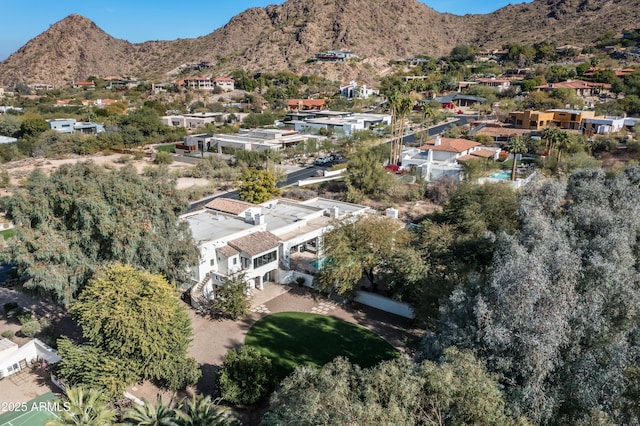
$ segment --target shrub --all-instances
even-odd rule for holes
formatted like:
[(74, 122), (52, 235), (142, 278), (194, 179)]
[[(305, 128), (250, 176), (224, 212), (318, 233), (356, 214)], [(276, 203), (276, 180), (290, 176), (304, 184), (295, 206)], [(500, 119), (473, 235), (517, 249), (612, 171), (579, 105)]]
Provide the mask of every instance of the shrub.
[(170, 164), (173, 162), (173, 158), (171, 154), (167, 152), (164, 152), (160, 151), (162, 152), (157, 152), (154, 161), (155, 164)]
[(222, 398), (233, 403), (240, 404), (252, 404), (258, 402), (270, 393), (273, 385), (273, 370), (271, 360), (256, 349), (252, 347), (245, 346), (239, 350), (231, 349), (227, 354), (223, 363), (223, 367), (220, 373), (219, 381)]
[(0, 334), (3, 338), (6, 338), (12, 341), (15, 335), (15, 332), (11, 330), (6, 330), (1, 333)]
[(37, 321), (31, 321), (24, 324), (23, 325), (20, 330), (22, 334), (26, 336), (27, 337), (32, 338), (34, 337), (41, 332), (41, 326), (39, 322)]
[(305, 277), (299, 276), (296, 278), (296, 283), (297, 283), (299, 287), (303, 287), (306, 281)]
[(23, 325), (29, 322), (31, 322), (35, 320), (35, 319), (32, 312), (27, 310), (21, 310), (21, 312), (17, 314), (18, 321)]
[(640, 151), (640, 142), (638, 141), (629, 141), (627, 144), (627, 150), (631, 153), (639, 153)]
[(21, 313), (21, 307), (20, 309), (19, 305), (15, 302), (4, 303), (3, 307), (5, 315), (8, 318), (12, 318), (16, 316)]

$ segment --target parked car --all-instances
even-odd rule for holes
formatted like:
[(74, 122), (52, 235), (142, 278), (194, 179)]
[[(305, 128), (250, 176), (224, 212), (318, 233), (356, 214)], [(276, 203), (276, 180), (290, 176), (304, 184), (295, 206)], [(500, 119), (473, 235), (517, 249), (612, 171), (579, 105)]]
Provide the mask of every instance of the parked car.
[(331, 162), (333, 158), (329, 157), (318, 157), (314, 162), (315, 165), (325, 165)]

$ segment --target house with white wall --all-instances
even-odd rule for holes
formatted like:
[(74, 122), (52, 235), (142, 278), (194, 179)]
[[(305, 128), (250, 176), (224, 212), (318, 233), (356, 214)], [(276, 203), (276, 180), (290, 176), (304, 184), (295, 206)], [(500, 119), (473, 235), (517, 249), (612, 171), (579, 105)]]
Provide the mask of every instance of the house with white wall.
[(35, 361), (44, 360), (51, 364), (61, 360), (56, 351), (38, 339), (33, 339), (20, 347), (15, 343), (8, 339), (4, 338), (0, 338), (0, 379), (12, 375), (29, 366)]
[(90, 122), (78, 122), (72, 118), (62, 118), (58, 119), (47, 119), (50, 129), (60, 133), (76, 133), (76, 132), (88, 134), (95, 134), (105, 132), (104, 125), (100, 123)]
[(356, 113), (326, 110), (316, 111), (292, 112), (288, 113), (283, 122), (284, 125), (302, 133), (317, 132), (322, 130), (347, 136), (351, 135), (355, 132), (365, 130), (375, 126), (384, 126), (391, 125), (391, 114)]
[(276, 199), (258, 205), (225, 198), (216, 198), (201, 210), (183, 215), (180, 219), (189, 225), (200, 254), (199, 264), (192, 268), (192, 302), (215, 298), (215, 287), (224, 284), (227, 278), (239, 273), (244, 274), (248, 289), (262, 289), (266, 282), (283, 283), (292, 267), (294, 258), (302, 253), (312, 253), (315, 258), (322, 256), (322, 235), (332, 228), (337, 221), (350, 220), (367, 212), (367, 207), (355, 204), (320, 198), (303, 201)]
[(437, 138), (418, 148), (406, 148), (402, 151), (401, 158), (401, 170), (414, 171), (427, 181), (436, 180), (442, 177), (447, 176), (457, 179), (462, 179), (462, 169), (461, 162), (467, 161), (473, 158), (497, 159), (500, 151), (500, 148), (485, 147), (478, 143), (467, 139), (447, 138), (436, 137)]
[(299, 134), (297, 131), (286, 129), (276, 129), (256, 128), (254, 129), (241, 129), (237, 134), (201, 134), (185, 136), (182, 144), (176, 146), (176, 153), (192, 153), (213, 150), (219, 153), (224, 153), (225, 149), (231, 149), (253, 151), (264, 151), (268, 149), (278, 151), (285, 148), (295, 146), (299, 143), (306, 141), (311, 136)]
[(214, 80), (214, 84), (215, 86), (220, 88), (222, 91), (227, 92), (233, 91), (235, 87), (235, 83), (234, 79), (225, 77), (216, 77)]
[(379, 90), (368, 87), (365, 85), (360, 85), (355, 81), (350, 81), (350, 83), (346, 85), (339, 88), (340, 95), (344, 98), (349, 99), (353, 99), (357, 98), (362, 99), (367, 99), (372, 96), (376, 96), (379, 94)]

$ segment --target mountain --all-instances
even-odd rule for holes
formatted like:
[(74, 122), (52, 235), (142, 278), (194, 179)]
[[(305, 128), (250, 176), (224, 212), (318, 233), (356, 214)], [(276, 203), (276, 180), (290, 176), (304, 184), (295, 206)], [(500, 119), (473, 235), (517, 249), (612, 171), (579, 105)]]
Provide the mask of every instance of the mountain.
[[(288, 0), (284, 4), (250, 9), (232, 18), (228, 24), (210, 34), (193, 39), (181, 39), (173, 41), (153, 41), (137, 44), (113, 38), (83, 16), (72, 15), (55, 24), (32, 40), (0, 64), (0, 85), (11, 85), (17, 82), (63, 84), (90, 76), (129, 76), (167, 80), (181, 64), (204, 61), (217, 63), (211, 73), (224, 73), (237, 68), (244, 68), (250, 71), (273, 71), (287, 69), (300, 74), (318, 73), (334, 79), (346, 80), (355, 78), (369, 81), (388, 71), (388, 61), (418, 55), (437, 56), (448, 53), (455, 45), (463, 43), (487, 47), (499, 47), (507, 42), (530, 43), (551, 39), (558, 44), (586, 44), (592, 42), (605, 32), (635, 28), (640, 20), (640, 0), (535, 0), (530, 3), (507, 6), (491, 14), (459, 16), (437, 12), (417, 0)], [(343, 64), (305, 63), (314, 53), (331, 49), (346, 49), (354, 51), (362, 60)]]

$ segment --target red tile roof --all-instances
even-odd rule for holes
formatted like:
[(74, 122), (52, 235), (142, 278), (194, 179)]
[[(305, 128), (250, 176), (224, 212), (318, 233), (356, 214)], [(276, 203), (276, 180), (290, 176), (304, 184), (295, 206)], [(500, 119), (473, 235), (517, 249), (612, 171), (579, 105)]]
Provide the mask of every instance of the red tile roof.
[(448, 138), (440, 138), (440, 144), (436, 145), (437, 139), (432, 140), (427, 142), (427, 144), (420, 147), (419, 149), (425, 151), (429, 150), (438, 151), (452, 152), (457, 153), (461, 153), (470, 149), (477, 146), (480, 146), (481, 144), (473, 141), (464, 139)]
[(228, 242), (228, 245), (237, 250), (245, 253), (251, 256), (254, 256), (267, 251), (279, 247), (280, 239), (272, 233), (265, 231), (260, 231), (248, 235)]
[(588, 82), (580, 80), (569, 80), (564, 82), (552, 83), (545, 85), (536, 86), (535, 89), (550, 89), (567, 88), (576, 90), (579, 89), (584, 89), (600, 87), (607, 89), (611, 89), (611, 84), (602, 83)]
[(257, 207), (257, 205), (246, 202), (243, 201), (225, 198), (216, 198), (205, 205), (206, 208), (226, 213), (232, 214), (239, 215), (248, 209), (253, 207)]
[(496, 151), (490, 150), (485, 148), (481, 148), (471, 152), (471, 156), (486, 158), (491, 158), (495, 156), (496, 155)]
[(287, 103), (289, 107), (297, 107), (301, 106), (306, 107), (321, 107), (325, 105), (325, 100), (323, 99), (288, 99)]

